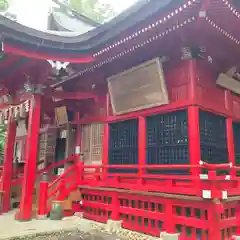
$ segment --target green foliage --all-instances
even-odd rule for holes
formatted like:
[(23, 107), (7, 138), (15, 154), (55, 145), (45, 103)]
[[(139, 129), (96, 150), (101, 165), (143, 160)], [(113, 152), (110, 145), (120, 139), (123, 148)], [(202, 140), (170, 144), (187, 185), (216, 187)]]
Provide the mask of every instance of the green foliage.
[(4, 125), (0, 125), (0, 162), (4, 161), (3, 160), (4, 154), (5, 136), (6, 138), (6, 129)]
[(103, 4), (98, 1), (100, 0), (66, 0), (64, 1), (68, 4), (75, 10), (89, 18), (99, 23), (103, 23), (104, 21), (109, 19), (115, 16), (116, 14), (113, 10), (110, 4)]
[(4, 12), (5, 11), (6, 11), (9, 6), (9, 1), (7, 0), (0, 0), (0, 11)]

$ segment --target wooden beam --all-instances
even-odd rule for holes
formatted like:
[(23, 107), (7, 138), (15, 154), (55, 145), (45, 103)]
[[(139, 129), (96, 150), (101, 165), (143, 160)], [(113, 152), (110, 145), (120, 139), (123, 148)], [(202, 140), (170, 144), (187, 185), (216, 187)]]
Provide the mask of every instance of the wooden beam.
[(60, 99), (77, 100), (83, 100), (92, 99), (96, 102), (98, 102), (99, 98), (95, 93), (91, 92), (65, 92), (59, 91), (55, 91), (51, 93), (50, 92), (50, 96), (52, 96), (54, 98)]
[(21, 58), (17, 59), (17, 61), (16, 61), (9, 67), (5, 70), (6, 71), (1, 72), (0, 76), (0, 80), (2, 80), (12, 74), (18, 69), (24, 65), (29, 61), (29, 59), (25, 57), (19, 57)]
[(57, 54), (53, 52), (48, 52), (46, 53), (42, 50), (33, 50), (28, 48), (23, 49), (22, 46), (13, 46), (13, 45), (2, 42), (3, 47), (3, 51), (7, 53), (11, 53), (22, 56), (30, 58), (37, 59), (48, 60), (65, 62), (76, 63), (87, 63), (95, 61), (95, 59), (92, 55), (83, 53), (75, 53), (77, 54), (67, 53)]

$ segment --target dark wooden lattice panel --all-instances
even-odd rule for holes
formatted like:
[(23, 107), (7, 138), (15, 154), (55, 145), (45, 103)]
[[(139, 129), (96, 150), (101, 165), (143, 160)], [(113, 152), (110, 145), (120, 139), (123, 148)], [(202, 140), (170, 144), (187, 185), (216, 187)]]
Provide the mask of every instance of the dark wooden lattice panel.
[[(188, 141), (188, 133), (187, 110), (179, 111), (164, 114), (147, 117), (147, 163), (151, 165), (174, 164), (189, 164)], [(186, 170), (150, 170), (151, 173), (168, 173), (177, 174), (186, 173)]]
[(225, 118), (221, 116), (216, 115), (212, 113), (203, 111), (200, 111), (200, 115), (199, 113), (200, 118), (199, 123), (200, 121), (200, 135), (201, 155), (201, 159), (206, 162), (214, 164), (216, 164), (224, 163), (228, 162), (228, 155), (226, 135), (226, 125)]
[(240, 123), (233, 123), (233, 136), (234, 140), (235, 156), (235, 161), (237, 165), (240, 165)]
[[(114, 123), (110, 124), (109, 150), (109, 164), (112, 165), (134, 165), (138, 164), (138, 120), (128, 120), (122, 122)], [(111, 172), (136, 172), (136, 170), (132, 169), (111, 169)]]

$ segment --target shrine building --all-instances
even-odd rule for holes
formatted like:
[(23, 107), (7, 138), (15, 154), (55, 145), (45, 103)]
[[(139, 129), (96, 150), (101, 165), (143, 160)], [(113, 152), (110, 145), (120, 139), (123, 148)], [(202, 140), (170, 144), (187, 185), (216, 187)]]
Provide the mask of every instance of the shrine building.
[(140, 0), (130, 8), (106, 23), (100, 25), (63, 5), (61, 11), (56, 9), (49, 15), (49, 26), (47, 32), (29, 28), (0, 15), (1, 42), (0, 63), (0, 123), (6, 126), (7, 132), (0, 181), (0, 214), (16, 209), (16, 221), (29, 221), (34, 218), (48, 217), (53, 205), (57, 201), (62, 203), (65, 217), (83, 211), (83, 217), (97, 222), (108, 223), (110, 219), (124, 228), (165, 239), (196, 240), (231, 240), (240, 238), (240, 57), (240, 0)]

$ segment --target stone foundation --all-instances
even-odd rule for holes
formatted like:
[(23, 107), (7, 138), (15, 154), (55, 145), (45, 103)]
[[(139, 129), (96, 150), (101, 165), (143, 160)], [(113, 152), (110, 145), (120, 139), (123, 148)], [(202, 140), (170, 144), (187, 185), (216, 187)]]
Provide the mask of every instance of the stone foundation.
[(114, 233), (118, 233), (122, 228), (122, 221), (118, 221), (108, 220), (106, 226), (106, 230), (109, 232)]
[(46, 220), (47, 219), (47, 215), (37, 215), (36, 218), (38, 220)]
[(160, 235), (160, 239), (163, 240), (178, 240), (179, 238), (179, 234), (178, 233), (174, 234), (170, 234), (165, 232), (161, 232)]

